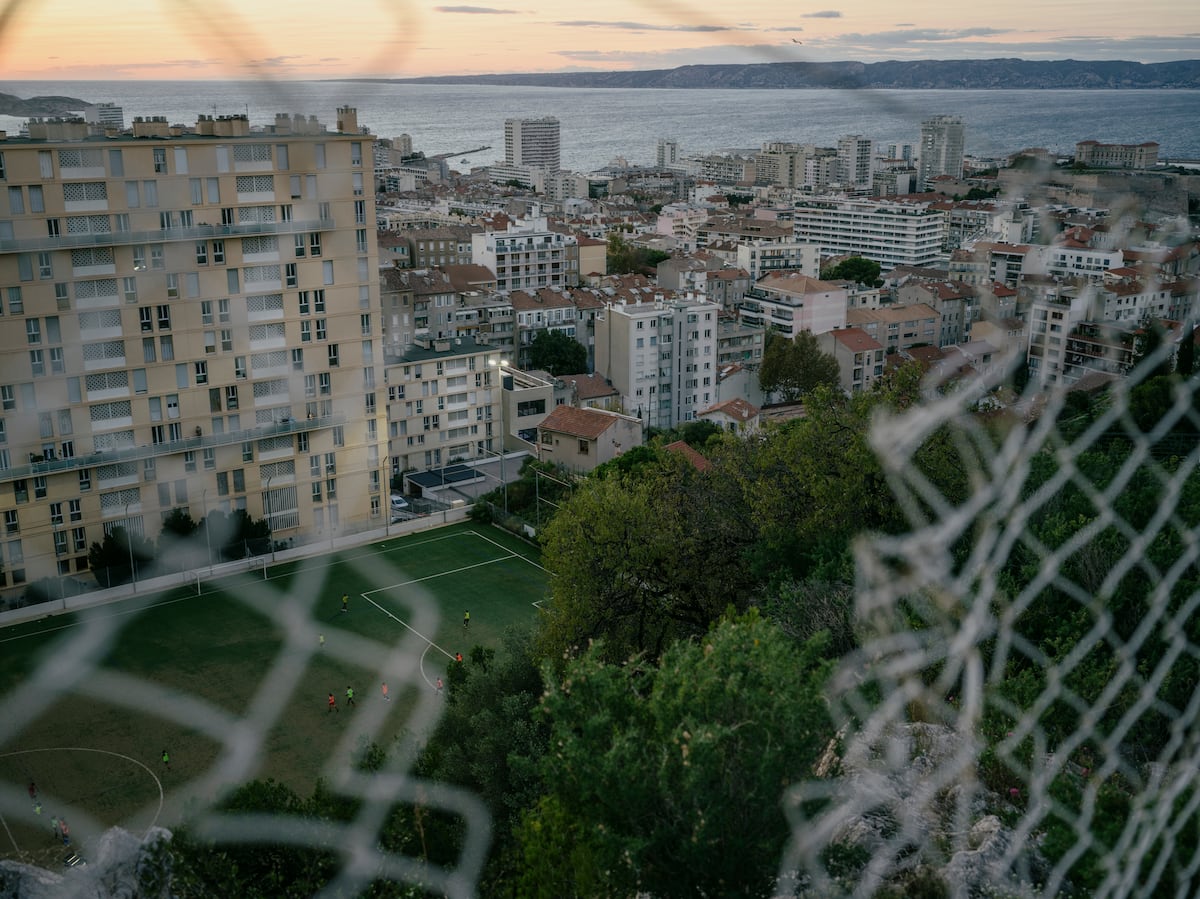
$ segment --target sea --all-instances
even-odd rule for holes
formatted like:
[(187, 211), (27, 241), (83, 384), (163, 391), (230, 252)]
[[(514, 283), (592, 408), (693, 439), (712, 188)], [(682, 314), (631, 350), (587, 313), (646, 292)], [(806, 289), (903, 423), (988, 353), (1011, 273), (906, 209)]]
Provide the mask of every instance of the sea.
[[(859, 133), (881, 144), (918, 142), (921, 121), (937, 114), (959, 115), (964, 120), (967, 154), (992, 159), (1032, 146), (1068, 155), (1078, 140), (1093, 139), (1108, 143), (1158, 142), (1161, 159), (1200, 160), (1200, 90), (732, 90), (592, 89), (387, 83), (379, 81), (12, 81), (0, 83), (0, 91), (23, 97), (57, 95), (121, 105), (128, 123), (136, 116), (164, 115), (171, 123), (194, 124), (199, 114), (247, 114), (252, 125), (272, 123), (276, 113), (312, 115), (333, 128), (338, 106), (355, 106), (360, 124), (382, 138), (410, 134), (415, 151), (451, 157), (452, 168), (486, 165), (502, 159), (505, 118), (555, 116), (560, 120), (562, 166), (575, 171), (591, 172), (620, 159), (631, 165), (653, 164), (659, 138), (676, 140), (681, 155), (759, 149), (764, 142), (779, 140), (833, 147), (840, 136)], [(0, 115), (0, 128), (16, 134), (24, 119)]]

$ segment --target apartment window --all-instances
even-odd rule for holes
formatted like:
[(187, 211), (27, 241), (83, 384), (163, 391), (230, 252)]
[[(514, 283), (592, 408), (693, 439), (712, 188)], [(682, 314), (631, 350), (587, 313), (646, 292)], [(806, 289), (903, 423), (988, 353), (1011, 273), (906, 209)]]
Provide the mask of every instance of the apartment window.
[(226, 408), (230, 411), (235, 411), (239, 409), (238, 387), (235, 385), (228, 385), (225, 389)]
[(5, 530), (6, 534), (16, 534), (20, 532), (18, 511), (14, 510), (6, 510), (4, 514)]
[(160, 359), (165, 362), (174, 360), (173, 335), (162, 335), (159, 339)]
[(355, 224), (366, 224), (366, 205), (364, 200), (356, 200), (354, 203), (354, 208)]
[(318, 340), (323, 340), (327, 339), (326, 319), (322, 318), (315, 319), (316, 336)]
[(223, 240), (214, 240), (211, 245), (212, 253), (212, 260), (214, 264), (224, 264), (225, 260), (225, 249)]
[(197, 468), (196, 460), (194, 451), (185, 451), (184, 454), (185, 472), (195, 472)]
[(239, 281), (239, 274), (237, 269), (229, 269), (227, 272), (227, 288), (229, 293), (236, 294), (240, 292)]
[(322, 262), (323, 280), (323, 284), (328, 285), (332, 285), (335, 283), (334, 276), (334, 266), (332, 260), (326, 260)]
[(194, 363), (195, 384), (200, 385), (208, 384), (208, 376), (207, 361), (198, 361)]
[(212, 330), (203, 332), (204, 348), (205, 353), (211, 355), (216, 353), (216, 333)]
[(123, 277), (123, 293), (126, 303), (133, 304), (137, 302), (138, 298), (136, 278), (132, 276)]
[(144, 332), (151, 332), (153, 329), (153, 312), (151, 308), (147, 307), (140, 307), (138, 311), (139, 315), (140, 330)]
[(314, 232), (309, 234), (309, 252), (311, 256), (316, 257), (321, 256), (321, 236), (319, 232)]
[(231, 352), (233, 348), (232, 329), (221, 329), (220, 334), (221, 352)]
[(61, 310), (70, 308), (70, 303), (68, 285), (61, 282), (54, 285), (56, 303), (58, 308)]
[(246, 357), (242, 356), (235, 357), (234, 369), (235, 367), (235, 377), (238, 379), (246, 379), (247, 375)]
[(229, 323), (231, 320), (230, 303), (229, 299), (218, 299), (218, 320), (222, 323)]
[(204, 468), (207, 470), (214, 470), (216, 466), (215, 455), (215, 448), (211, 447), (207, 447), (202, 450)]
[(199, 205), (203, 203), (204, 194), (203, 189), (203, 181), (199, 178), (191, 178), (189, 182), (190, 198), (192, 205)]
[(195, 253), (196, 263), (199, 265), (208, 265), (208, 246), (206, 241), (198, 241), (195, 246)]
[(305, 320), (300, 321), (300, 329), (301, 339), (303, 342), (307, 342), (311, 341), (311, 321)]
[(39, 252), (37, 258), (38, 276), (40, 280), (49, 280), (53, 278), (52, 254), (48, 252)]
[(292, 366), (294, 370), (302, 371), (304, 367), (303, 354), (303, 348), (293, 348), (291, 351)]
[(41, 323), (39, 319), (34, 318), (26, 319), (27, 343), (31, 345), (36, 345), (41, 343)]
[(362, 335), (367, 336), (371, 335), (371, 317), (370, 313), (360, 314), (360, 327)]
[(213, 308), (212, 301), (205, 300), (201, 302), (201, 317), (203, 325), (213, 325)]
[(162, 245), (150, 245), (150, 251), (151, 269), (161, 270), (165, 268), (164, 250)]
[(143, 479), (148, 482), (155, 481), (157, 476), (156, 467), (156, 461), (154, 457), (143, 459)]
[(156, 307), (157, 317), (157, 325), (159, 330), (171, 330), (171, 324), (170, 305), (159, 305)]
[(146, 207), (155, 209), (158, 205), (158, 186), (156, 181), (144, 181), (142, 185), (143, 195)]
[(322, 169), (326, 168), (326, 147), (323, 143), (314, 144), (315, 168)]
[(25, 211), (22, 187), (8, 187), (8, 193), (10, 210), (13, 215), (23, 214)]
[(356, 196), (362, 196), (364, 193), (364, 175), (360, 172), (352, 173), (352, 182), (353, 194)]
[(43, 351), (39, 349), (30, 351), (31, 372), (33, 377), (43, 376), (45, 373), (45, 368)]
[(284, 267), (285, 277), (285, 286), (292, 289), (298, 285), (297, 267), (295, 263), (286, 263)]
[(356, 252), (363, 253), (367, 253), (367, 233), (366, 229), (356, 229)]
[(338, 367), (340, 363), (339, 349), (337, 344), (330, 344), (328, 348), (328, 363), (330, 367)]
[(44, 476), (37, 476), (33, 478), (34, 484), (35, 498), (41, 499), (47, 497), (47, 478)]
[(332, 430), (332, 434), (334, 446), (339, 447), (343, 447), (345, 444), (344, 431), (344, 427), (339, 425), (334, 427)]
[(167, 173), (167, 165), (166, 148), (153, 148), (153, 161), (155, 173)]

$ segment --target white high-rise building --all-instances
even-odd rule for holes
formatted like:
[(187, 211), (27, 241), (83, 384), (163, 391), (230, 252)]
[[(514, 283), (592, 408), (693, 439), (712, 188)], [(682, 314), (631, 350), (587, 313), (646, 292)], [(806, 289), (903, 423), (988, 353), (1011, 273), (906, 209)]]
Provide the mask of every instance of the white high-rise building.
[(505, 123), (505, 161), (508, 165), (542, 169), (553, 172), (560, 169), (560, 122), (555, 116), (535, 119), (508, 118)]
[(886, 272), (898, 265), (928, 265), (942, 258), (947, 225), (946, 213), (926, 203), (908, 203), (884, 200), (849, 199), (838, 197), (819, 197), (796, 201), (793, 223), (795, 242), (819, 245), (822, 256), (859, 255), (878, 262)]
[(949, 175), (955, 178), (961, 178), (963, 173), (963, 161), (965, 138), (965, 127), (961, 118), (957, 116), (939, 115), (923, 122), (921, 128), (919, 159), (919, 181), (921, 187), (925, 187), (929, 179), (939, 175)]
[(620, 393), (622, 407), (650, 427), (671, 428), (690, 420), (716, 401), (717, 322), (720, 311), (718, 305), (696, 297), (669, 299), (657, 294), (653, 302), (609, 303), (595, 319), (596, 372), (602, 374)]
[(843, 186), (865, 185), (870, 183), (873, 163), (873, 141), (860, 135), (846, 135), (838, 139), (837, 153), (836, 178)]
[(123, 130), (125, 126), (123, 108), (110, 102), (84, 106), (84, 118), (87, 123), (97, 125), (105, 129)]
[(666, 138), (659, 138), (657, 142), (656, 165), (659, 168), (665, 168), (675, 165), (678, 159), (678, 145), (675, 140)]

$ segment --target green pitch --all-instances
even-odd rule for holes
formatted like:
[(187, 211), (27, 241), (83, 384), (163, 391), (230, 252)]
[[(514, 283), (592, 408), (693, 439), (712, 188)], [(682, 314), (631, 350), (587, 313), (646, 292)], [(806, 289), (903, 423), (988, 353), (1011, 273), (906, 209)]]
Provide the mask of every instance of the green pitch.
[[(168, 823), (194, 804), (211, 802), (213, 771), (225, 765), (237, 780), (275, 778), (305, 797), (333, 765), (350, 763), (368, 738), (367, 715), (383, 714), (372, 735), (380, 743), (427, 731), (436, 715), (434, 684), (461, 651), (468, 665), (473, 646), (496, 648), (506, 627), (531, 623), (548, 586), (535, 549), (500, 530), (470, 523), (407, 535), (313, 559), (249, 570), (230, 578), (189, 583), (154, 597), (140, 596), (75, 615), (59, 615), (0, 630), (0, 701), (34, 709), (28, 720), (11, 734), (0, 728), (0, 788), (24, 795), (31, 779), (41, 791), (42, 815), (1, 805), (0, 856), (52, 863), (63, 850), (50, 834), (49, 818), (73, 806), (92, 819), (71, 819), (73, 843), (85, 845), (102, 828), (120, 823), (136, 831), (154, 820)], [(254, 747), (248, 767), (232, 763), (234, 745)], [(354, 688), (356, 708), (346, 708), (346, 686)], [(335, 693), (339, 712), (327, 712), (328, 693)], [(387, 678), (391, 701), (382, 700), (381, 680)], [(164, 748), (170, 752), (169, 768), (160, 759)], [(462, 625), (465, 610), (471, 613), (469, 630)]]

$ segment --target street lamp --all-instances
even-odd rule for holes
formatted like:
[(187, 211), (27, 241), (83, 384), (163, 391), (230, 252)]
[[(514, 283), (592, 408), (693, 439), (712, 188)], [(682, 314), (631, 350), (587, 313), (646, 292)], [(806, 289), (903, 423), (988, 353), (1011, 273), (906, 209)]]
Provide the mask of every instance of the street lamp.
[(210, 568), (210, 575), (213, 567), (213, 562), (211, 546), (210, 529), (210, 523), (208, 520), (208, 516), (206, 498), (206, 489), (202, 489), (202, 501), (204, 516), (204, 524), (208, 561)]
[(273, 503), (271, 499), (270, 486), (273, 475), (266, 478), (266, 490), (264, 494), (264, 513), (266, 518), (268, 529), (268, 538), (270, 543), (272, 564), (275, 564), (275, 543), (273, 537), (273, 522), (272, 518), (273, 510)]
[(135, 594), (137, 587), (136, 574), (136, 570), (132, 548), (132, 530), (129, 515), (129, 509), (132, 503), (125, 503), (125, 527), (131, 572), (132, 586), (132, 590)]
[[(390, 520), (392, 516), (390, 478), (388, 475), (388, 464), (391, 456), (385, 455), (383, 458), (383, 464), (381, 472), (382, 483), (381, 486), (381, 502), (384, 506), (383, 510), (385, 519), (385, 538), (389, 536), (390, 526)], [(382, 500), (382, 497), (387, 497), (386, 502)]]
[(499, 392), (499, 420), (500, 440), (499, 453), (501, 465), (501, 479), (503, 483), (504, 508), (505, 516), (508, 517), (508, 500), (506, 470), (506, 439), (507, 435), (504, 424), (504, 409), (505, 405), (503, 380), (505, 371), (505, 361), (502, 358), (488, 362), (497, 369), (498, 381), (497, 387)]

